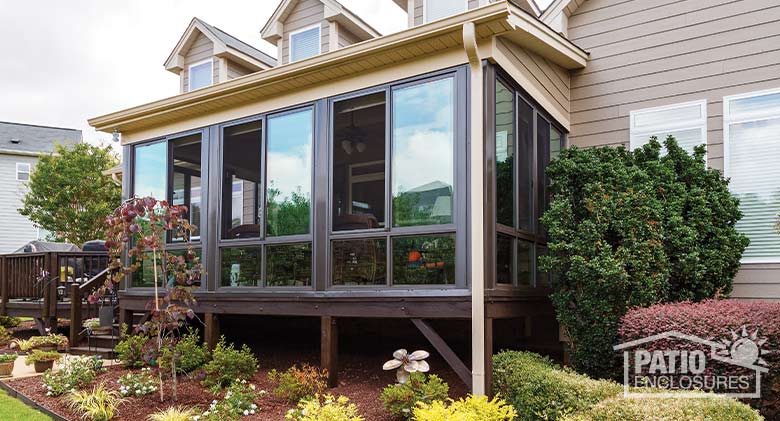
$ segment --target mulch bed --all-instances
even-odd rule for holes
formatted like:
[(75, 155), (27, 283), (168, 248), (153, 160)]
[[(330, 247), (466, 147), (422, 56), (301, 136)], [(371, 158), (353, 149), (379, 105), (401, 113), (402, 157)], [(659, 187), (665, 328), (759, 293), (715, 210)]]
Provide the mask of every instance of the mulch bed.
[[(380, 355), (343, 355), (341, 361), (339, 377), (340, 386), (326, 392), (346, 396), (359, 407), (360, 413), (368, 420), (388, 421), (394, 419), (385, 412), (379, 397), (382, 389), (394, 380), (394, 372), (382, 372), (381, 366), (387, 358)], [(148, 415), (158, 410), (177, 405), (204, 409), (215, 397), (201, 386), (198, 373), (189, 377), (179, 376), (178, 401), (174, 403), (170, 398), (170, 385), (166, 383), (166, 402), (160, 404), (159, 393), (138, 398), (129, 398), (119, 409), (119, 415), (115, 420), (139, 421), (146, 420)], [(271, 369), (284, 370), (294, 363), (317, 363), (314, 350), (299, 350), (292, 353), (259, 355), (261, 369), (252, 380), (259, 390), (265, 390), (270, 392), (256, 402), (262, 410), (255, 415), (241, 419), (252, 420), (284, 420), (284, 414), (294, 405), (273, 396), (271, 392), (275, 386), (267, 380), (267, 374)], [(8, 381), (9, 385), (38, 404), (69, 420), (78, 420), (79, 416), (67, 409), (67, 397), (47, 397), (39, 377)], [(443, 378), (450, 386), (450, 395), (454, 398), (465, 396), (467, 390), (459, 379), (438, 356), (432, 356), (428, 361), (435, 368), (434, 372)], [(118, 389), (117, 380), (129, 370), (115, 366), (98, 376), (93, 384), (105, 383), (113, 389)]]

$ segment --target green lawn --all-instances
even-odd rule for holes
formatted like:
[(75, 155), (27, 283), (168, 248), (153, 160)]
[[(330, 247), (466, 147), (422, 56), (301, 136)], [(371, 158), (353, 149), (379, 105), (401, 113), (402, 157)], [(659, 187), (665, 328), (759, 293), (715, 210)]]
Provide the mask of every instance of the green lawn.
[(52, 419), (42, 413), (32, 409), (20, 401), (11, 397), (4, 391), (0, 390), (0, 420), (17, 421), (51, 421)]

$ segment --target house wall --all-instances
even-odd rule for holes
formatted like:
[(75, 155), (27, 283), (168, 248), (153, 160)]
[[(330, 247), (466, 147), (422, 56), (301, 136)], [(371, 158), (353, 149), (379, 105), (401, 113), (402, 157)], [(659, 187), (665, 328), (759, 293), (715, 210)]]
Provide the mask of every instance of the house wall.
[(0, 233), (0, 253), (10, 253), (32, 240), (38, 239), (38, 230), (27, 218), (19, 214), (17, 210), (22, 206), (22, 199), (28, 190), (25, 186), (25, 182), (16, 180), (16, 163), (29, 163), (33, 169), (38, 158), (29, 156), (0, 154)]
[(244, 67), (237, 63), (227, 60), (227, 78), (228, 80), (237, 78), (248, 74), (253, 73), (253, 71)]
[[(424, 0), (414, 0), (413, 21), (415, 26), (424, 24), (424, 14), (423, 10), (424, 6)], [(480, 0), (467, 0), (468, 10), (474, 9), (479, 7)], [(465, 1), (463, 0), (450, 0), (453, 1)]]
[(213, 84), (219, 83), (219, 59), (213, 56), (213, 45), (212, 41), (202, 34), (199, 34), (188, 51), (184, 58), (184, 68), (181, 73), (182, 92), (186, 92), (189, 91), (189, 65), (208, 59), (209, 57), (213, 57)]
[(350, 32), (342, 25), (338, 25), (338, 47), (343, 48), (350, 45), (355, 44), (362, 41), (358, 37)]
[[(708, 160), (711, 167), (723, 170), (723, 96), (780, 87), (780, 4), (775, 0), (587, 0), (569, 18), (569, 36), (572, 41), (591, 53), (589, 64), (585, 69), (571, 73), (571, 112), (572, 126), (569, 141), (576, 146), (629, 145), (629, 114), (633, 110), (706, 99), (708, 104)], [(733, 296), (743, 298), (780, 298), (780, 265), (745, 265), (736, 278)]]
[(283, 23), (283, 38), (278, 42), (282, 42), (281, 60), (281, 64), (289, 64), (289, 39), (290, 33), (319, 24), (321, 25), (321, 53), (329, 52), (329, 24), (324, 18), (324, 5), (318, 0), (300, 0), (294, 7)]

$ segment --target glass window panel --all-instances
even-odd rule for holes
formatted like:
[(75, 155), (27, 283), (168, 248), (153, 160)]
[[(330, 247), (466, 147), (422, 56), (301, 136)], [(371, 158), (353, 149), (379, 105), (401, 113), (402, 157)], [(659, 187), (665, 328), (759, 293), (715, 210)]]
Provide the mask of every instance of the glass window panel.
[(749, 115), (763, 114), (762, 115), (780, 114), (780, 93), (776, 92), (732, 100), (729, 103), (729, 119), (737, 119)]
[(542, 246), (537, 246), (536, 251), (536, 257), (535, 261), (536, 271), (536, 287), (551, 287), (550, 274), (547, 272), (540, 271), (538, 268), (539, 261), (538, 263), (538, 258), (547, 254), (547, 248)]
[(332, 273), (333, 285), (349, 286), (358, 285), (385, 285), (387, 277), (387, 260), (386, 239), (367, 239), (365, 240), (356, 240), (336, 241), (332, 242)]
[(261, 219), (259, 195), (260, 191), (261, 173), (262, 130), (260, 121), (254, 121), (225, 128), (223, 133), (222, 158), (222, 239), (252, 238), (261, 236)]
[(524, 101), (517, 100), (518, 124), (518, 209), (519, 229), (527, 232), (531, 232), (534, 226), (533, 221), (533, 208), (534, 204), (533, 195), (533, 169), (534, 157), (533, 155), (534, 111), (532, 107)]
[(213, 65), (212, 60), (189, 68), (189, 90), (191, 91), (212, 85), (213, 81), (212, 71)]
[(516, 203), (514, 180), (515, 180), (514, 171), (515, 138), (514, 133), (514, 92), (501, 83), (497, 81), (496, 88), (495, 132), (496, 136), (496, 192), (497, 208), (496, 219), (498, 223), (515, 228), (515, 217)]
[(380, 228), (385, 226), (385, 204), (386, 200), (385, 177), (386, 124), (386, 92), (381, 92), (334, 103), (333, 129), (334, 137), (332, 154), (333, 158), (333, 231)]
[(455, 284), (455, 235), (436, 236), (402, 237), (393, 239), (393, 284), (400, 285)]
[[(669, 135), (674, 136), (678, 144), (687, 152), (691, 154), (694, 152), (694, 148), (697, 146), (705, 143), (704, 133), (702, 128), (693, 128), (695, 129), (681, 130), (676, 130), (646, 134), (632, 136), (631, 141), (632, 148), (638, 148), (643, 146), (649, 142), (652, 136), (656, 136), (659, 142), (663, 143)], [(661, 154), (667, 154), (664, 147)]]
[(318, 55), (320, 52), (321, 45), (320, 38), (320, 26), (296, 33), (290, 35), (290, 57), (289, 61), (293, 62), (309, 58)]
[(441, 224), (452, 223), (453, 206), (452, 201), (454, 170), (454, 81), (451, 77), (394, 91), (393, 104), (393, 153), (392, 157), (393, 169), (392, 177), (393, 195), (393, 223), (395, 227)]
[(138, 197), (153, 197), (159, 200), (166, 200), (167, 178), (167, 146), (166, 142), (158, 142), (152, 144), (136, 146), (134, 152), (133, 194)]
[(310, 286), (312, 277), (312, 247), (310, 243), (305, 244), (281, 245), (266, 246), (266, 258), (267, 266), (266, 270), (267, 286), (276, 287), (295, 287)]
[(562, 133), (557, 130), (553, 127), (551, 127), (550, 148), (550, 160), (552, 161), (558, 157), (563, 147), (563, 137)]
[(313, 110), (305, 110), (268, 118), (267, 173), (267, 236), (280, 236), (302, 234), (307, 234), (311, 231), (309, 225), (310, 215), (312, 159), (313, 125)]
[(513, 284), (513, 238), (502, 234), (497, 234), (496, 253), (496, 282), (499, 284)]
[(541, 232), (544, 230), (538, 222), (546, 209), (547, 203), (547, 184), (546, 169), (550, 159), (551, 126), (549, 122), (541, 116), (537, 116), (537, 151), (538, 155), (537, 168), (537, 177), (538, 187), (536, 202), (536, 214), (537, 232)]
[[(201, 135), (197, 134), (173, 140), (169, 143), (172, 153), (173, 165), (173, 183), (171, 195), (173, 205), (182, 205), (187, 207), (189, 220), (196, 227), (200, 227), (201, 203)], [(199, 233), (196, 229), (192, 234), (193, 241), (199, 239)]]
[[(154, 287), (154, 263), (152, 258), (153, 254), (151, 252), (147, 252), (144, 259), (141, 264), (141, 267), (132, 274), (131, 283), (133, 287)], [(159, 263), (163, 261), (161, 253), (158, 253), (158, 286), (163, 287), (162, 283), (162, 267)], [(168, 253), (173, 256), (178, 256), (183, 255), (189, 251), (185, 249), (179, 250), (169, 250)], [(202, 253), (201, 249), (193, 249), (199, 261), (202, 257)], [(200, 286), (201, 280), (202, 279), (198, 278), (193, 280), (193, 286)]]
[(679, 127), (679, 125), (691, 121), (695, 121), (703, 118), (703, 110), (701, 104), (691, 104), (685, 106), (655, 110), (640, 111), (634, 112), (634, 125), (633, 129), (641, 130), (659, 126), (674, 126)]
[(261, 266), (262, 260), (260, 247), (245, 247), (241, 248), (226, 248), (221, 250), (221, 286), (226, 287), (253, 287), (261, 285)]
[(522, 286), (532, 286), (533, 277), (535, 264), (534, 259), (534, 245), (535, 244), (521, 240), (517, 240), (517, 285)]
[(464, 12), (466, 9), (466, 2), (463, 0), (425, 0), (425, 10), (426, 22), (430, 22)]
[(634, 149), (644, 146), (652, 136), (656, 136), (661, 143), (670, 135), (674, 136), (678, 142), (687, 152), (692, 153), (695, 146), (706, 143), (706, 105), (704, 101), (691, 104), (679, 104), (664, 108), (631, 111), (631, 119), (632, 123), (630, 136), (630, 148)]
[(743, 262), (770, 261), (780, 261), (780, 236), (775, 231), (775, 224), (777, 220), (777, 213), (780, 208), (780, 146), (780, 118), (776, 118), (729, 125), (728, 153), (730, 185), (731, 192), (740, 200), (740, 208), (744, 216), (737, 224), (737, 229), (749, 237), (750, 244), (743, 256)]

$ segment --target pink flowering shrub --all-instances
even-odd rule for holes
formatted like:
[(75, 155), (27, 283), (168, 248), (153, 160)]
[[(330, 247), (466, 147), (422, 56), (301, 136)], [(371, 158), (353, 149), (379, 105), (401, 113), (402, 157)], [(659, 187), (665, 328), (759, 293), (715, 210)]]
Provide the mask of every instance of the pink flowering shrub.
[[(733, 343), (757, 333), (755, 340), (764, 352), (760, 356), (769, 372), (762, 375), (762, 399), (748, 399), (747, 403), (760, 410), (767, 419), (780, 419), (780, 386), (780, 302), (729, 300), (708, 300), (698, 303), (687, 302), (671, 304), (661, 304), (645, 308), (636, 308), (631, 310), (623, 317), (619, 330), (621, 342), (627, 342), (670, 331), (674, 331), (725, 344), (727, 352)], [(641, 346), (649, 351), (659, 350), (702, 351), (710, 356), (709, 346), (679, 339), (670, 338), (647, 343)], [(753, 371), (708, 358), (706, 374), (727, 376), (742, 375), (753, 376)]]

